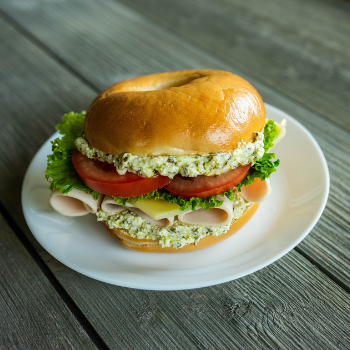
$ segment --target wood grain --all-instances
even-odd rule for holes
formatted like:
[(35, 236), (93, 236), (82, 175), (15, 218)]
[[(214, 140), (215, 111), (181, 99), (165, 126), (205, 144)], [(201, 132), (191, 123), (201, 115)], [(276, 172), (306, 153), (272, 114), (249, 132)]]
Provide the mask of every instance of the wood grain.
[[(20, 207), (20, 188), (24, 172), (36, 150), (52, 132), (53, 127), (64, 111), (84, 109), (97, 91), (90, 89), (95, 85), (100, 89), (119, 79), (152, 71), (179, 69), (186, 67), (214, 67), (232, 70), (230, 66), (170, 34), (124, 7), (112, 2), (84, 1), (58, 2), (44, 2), (31, 0), (25, 7), (22, 2), (0, 2), (0, 7), (19, 23), (0, 20), (0, 41), (2, 45), (0, 52), (0, 94), (5, 97), (0, 101), (4, 128), (0, 129), (0, 147), (9, 151), (0, 153), (0, 199), (65, 289), (109, 347), (127, 349), (163, 348), (178, 349), (214, 348), (218, 349), (237, 348), (260, 349), (264, 348), (299, 349), (348, 349), (350, 345), (349, 333), (349, 295), (297, 252), (292, 252), (276, 263), (252, 275), (218, 286), (187, 291), (167, 292), (141, 291), (104, 284), (78, 274), (56, 261), (37, 244), (25, 224)], [(312, 111), (307, 110), (255, 80), (251, 79), (267, 101), (290, 113), (305, 124), (315, 135), (326, 153), (332, 176), (332, 194), (325, 214), (311, 234), (318, 248), (305, 246), (302, 251), (311, 256), (331, 274), (338, 276), (346, 286), (349, 281), (348, 271), (340, 271), (350, 264), (345, 252), (349, 245), (346, 240), (348, 197), (348, 167), (339, 167), (348, 157), (349, 135)], [(343, 245), (330, 248), (329, 243), (336, 237)], [(89, 88), (81, 78), (82, 73), (89, 84)], [(337, 258), (342, 252), (345, 256), (341, 262)], [(338, 229), (327, 231), (327, 224)], [(320, 235), (328, 238), (327, 243), (321, 240)], [(341, 191), (336, 189), (342, 183)], [(101, 50), (109, 55), (101, 55)]]
[[(217, 286), (185, 291), (161, 292), (136, 290), (109, 285), (103, 285), (97, 281), (89, 280), (84, 276), (73, 273), (57, 264), (56, 275), (65, 285), (88, 317), (95, 321), (94, 325), (103, 336), (108, 346), (126, 349), (161, 348), (174, 349), (182, 348), (191, 349), (264, 349), (268, 348), (289, 349), (347, 349), (350, 345), (349, 327), (350, 311), (349, 306), (350, 296), (326, 277), (314, 266), (293, 250), (286, 256), (272, 265), (244, 278)], [(80, 287), (88, 284), (89, 289)]]
[(276, 90), (280, 91), (350, 131), (350, 124), (348, 120), (350, 81), (350, 5), (349, 1), (311, 0), (307, 1), (299, 0), (288, 1), (272, 0), (263, 1), (255, 0), (220, 0), (215, 2), (215, 7), (211, 0), (181, 0), (172, 5), (169, 12), (170, 1), (155, 0), (145, 1), (139, 0), (133, 1), (121, 0), (117, 1), (137, 11), (171, 33), (175, 33), (186, 41), (228, 64), (268, 85)]
[[(0, 130), (0, 148), (7, 151), (0, 152), (1, 175), (1, 201), (22, 229), (26, 227), (21, 208), (21, 190), (23, 178), (30, 161), (40, 147), (55, 130), (55, 128), (65, 112), (73, 110), (78, 111), (83, 110), (95, 95), (90, 89), (59, 64), (39, 49), (10, 26), (0, 19), (0, 37), (1, 47), (0, 54), (1, 68), (0, 72), (1, 118), (2, 126)], [(35, 240), (31, 240), (38, 252), (47, 254)]]
[(0, 214), (1, 237), (0, 242), (0, 349), (66, 349), (70, 348), (79, 349), (95, 349), (95, 346), (52, 286), (4, 220), (3, 216)]
[[(331, 189), (329, 201), (324, 214), (312, 233), (299, 247), (304, 255), (323, 268), (346, 288), (350, 288), (350, 257), (348, 253), (350, 248), (348, 218), (350, 191), (349, 187), (350, 161), (348, 149), (350, 148), (349, 134), (346, 130), (348, 122), (346, 115), (342, 116), (342, 129), (315, 111), (317, 106), (313, 110), (307, 109), (286, 96), (267, 86), (258, 79), (244, 73), (202, 50), (153, 24), (139, 15), (113, 1), (96, 2), (76, 0), (68, 3), (50, 3), (35, 1), (42, 6), (34, 6), (23, 8), (16, 6), (9, 2), (3, 1), (2, 8), (17, 21), (62, 61), (87, 79), (100, 90), (116, 81), (138, 75), (164, 70), (205, 67), (229, 70), (244, 77), (256, 87), (266, 101), (289, 113), (304, 124), (316, 138), (326, 155), (331, 175)], [(338, 94), (334, 90), (332, 98), (338, 102)], [(105, 55), (97, 54), (104, 51)]]

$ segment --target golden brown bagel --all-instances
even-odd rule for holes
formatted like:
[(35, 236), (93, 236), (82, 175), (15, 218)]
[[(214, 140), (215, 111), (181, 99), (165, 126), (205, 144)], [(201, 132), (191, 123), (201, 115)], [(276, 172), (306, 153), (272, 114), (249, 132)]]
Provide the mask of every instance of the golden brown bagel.
[(110, 229), (105, 223), (105, 226), (110, 234), (112, 236), (116, 238), (127, 248), (135, 251), (157, 253), (172, 253), (189, 252), (203, 249), (216, 244), (226, 239), (239, 230), (247, 223), (256, 211), (259, 206), (259, 203), (252, 203), (239, 219), (235, 220), (230, 227), (228, 232), (219, 236), (214, 236), (210, 235), (203, 238), (196, 244), (189, 244), (179, 249), (168, 247), (162, 248), (156, 240), (146, 239), (139, 239), (131, 237), (125, 230), (114, 228), (116, 229)]
[(238, 76), (228, 72), (216, 70), (204, 69), (202, 70), (187, 70), (168, 73), (162, 73), (143, 76), (127, 80), (114, 84), (101, 93), (92, 103), (87, 112), (84, 129), (86, 138), (90, 145), (105, 153), (112, 154), (130, 153), (141, 156), (168, 155), (191, 155), (224, 152), (229, 152), (235, 149), (240, 141), (248, 142), (252, 141), (255, 131), (262, 131), (265, 121), (265, 109), (262, 99), (255, 89), (246, 81)]

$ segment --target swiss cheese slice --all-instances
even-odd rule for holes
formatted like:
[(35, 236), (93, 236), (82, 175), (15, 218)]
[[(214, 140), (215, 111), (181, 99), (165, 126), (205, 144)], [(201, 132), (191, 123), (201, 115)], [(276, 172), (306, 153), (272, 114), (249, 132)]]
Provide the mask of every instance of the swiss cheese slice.
[[(147, 198), (140, 201), (134, 202), (133, 201), (133, 205), (141, 210), (156, 220), (160, 220), (162, 219), (172, 217), (183, 213), (186, 211), (181, 211), (179, 205), (174, 203), (170, 203), (162, 200), (156, 200), (153, 198)], [(190, 208), (188, 211), (192, 209)]]

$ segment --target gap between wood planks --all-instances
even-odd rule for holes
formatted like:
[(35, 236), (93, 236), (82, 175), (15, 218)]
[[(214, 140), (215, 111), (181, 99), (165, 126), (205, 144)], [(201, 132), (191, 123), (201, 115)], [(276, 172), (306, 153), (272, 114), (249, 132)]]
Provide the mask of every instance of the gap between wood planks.
[(345, 291), (350, 294), (350, 287), (348, 286), (340, 280), (335, 276), (328, 271), (323, 266), (319, 264), (313, 259), (306, 254), (297, 246), (294, 249), (295, 251), (306, 259), (312, 264), (318, 268), (321, 272), (327, 276), (337, 284)]
[[(0, 15), (4, 20), (15, 28), (37, 46), (39, 47), (52, 58), (58, 62), (62, 66), (80, 80), (86, 85), (98, 93), (102, 90), (87, 79), (81, 74), (69, 65), (54, 51), (47, 46), (41, 41), (32, 34), (19, 23), (4, 11), (5, 10), (0, 9)], [(256, 76), (252, 76), (256, 81), (263, 85), (267, 87), (277, 95), (282, 96), (296, 105), (312, 113), (325, 121), (329, 122), (329, 119), (322, 114), (314, 110), (310, 107), (300, 102), (294, 98), (290, 96), (285, 94), (279, 90), (277, 90), (271, 85), (262, 80)], [(153, 21), (147, 17), (142, 17), (146, 22), (150, 22), (154, 26), (159, 28), (159, 30), (167, 32), (168, 35), (175, 37), (178, 37), (175, 35), (166, 28), (161, 27), (159, 24)], [(350, 133), (337, 123), (333, 121), (334, 126), (335, 125), (343, 131), (346, 131), (350, 136)], [(120, 6), (125, 6), (128, 10), (133, 12), (138, 13), (137, 11), (130, 8), (122, 4)], [(212, 56), (211, 52), (207, 52), (208, 55)], [(205, 52), (202, 48), (197, 50)], [(247, 76), (251, 75), (251, 72), (246, 74)], [(221, 60), (215, 57), (217, 61)], [(187, 41), (183, 38), (182, 40)]]
[[(77, 71), (68, 64), (58, 54), (37, 38), (26, 29), (19, 23), (9, 15), (0, 8), (0, 17), (24, 36), (31, 41), (37, 46), (51, 58), (57, 62), (69, 72), (80, 80), (86, 85), (90, 88), (97, 93), (101, 93), (101, 89), (90, 81), (83, 75)], [(279, 90), (277, 90), (272, 86), (256, 76), (251, 77), (259, 83), (265, 86), (277, 95), (281, 96), (288, 100), (294, 104), (313, 114), (319, 118), (329, 123), (330, 122), (328, 118), (292, 97), (283, 93)], [(160, 30), (166, 32), (169, 36), (177, 37), (167, 29), (162, 27), (147, 17), (143, 17), (144, 20), (151, 23)], [(337, 123), (333, 121), (333, 125), (350, 135), (350, 133)], [(138, 12), (124, 5), (120, 5), (126, 7), (130, 11), (138, 13)], [(211, 52), (207, 52), (208, 56), (212, 56)], [(202, 48), (197, 50), (200, 51), (205, 52)], [(247, 76), (251, 76), (251, 72), (246, 74)], [(215, 57), (216, 61), (221, 61), (221, 60)]]
[(3, 216), (5, 220), (34, 261), (38, 266), (44, 275), (67, 306), (73, 315), (85, 331), (96, 346), (97, 348), (102, 350), (109, 349), (105, 343), (79, 308), (62, 286), (34, 248), (6, 209), (0, 200), (0, 212)]
[(76, 77), (86, 85), (90, 88), (98, 93), (100, 92), (100, 89), (92, 83), (82, 75), (71, 67), (61, 58), (52, 50), (44, 44), (38, 39), (23, 27), (19, 23), (13, 19), (6, 13), (0, 9), (0, 17), (6, 22), (20, 33), (30, 41), (44, 52), (51, 58), (57, 62), (69, 72)]
[[(85, 330), (87, 332), (98, 348), (103, 349), (107, 348), (104, 342), (96, 332), (87, 319), (74, 302), (36, 251), (22, 232), (0, 201), (0, 211), (21, 242), (37, 264), (72, 312)], [(83, 83), (97, 93), (101, 90), (69, 65), (54, 51), (48, 47), (23, 27), (14, 19), (2, 10), (0, 10), (0, 17), (35, 45), (46, 54)], [(348, 293), (350, 293), (350, 288), (348, 287), (335, 276), (297, 247), (295, 247), (296, 252), (301, 255), (316, 267)], [(271, 86), (254, 76), (255, 80), (267, 87), (276, 94), (282, 96), (293, 103), (311, 112), (318, 117), (328, 122), (329, 120), (311, 108), (302, 104), (289, 96), (277, 91)], [(174, 35), (147, 18), (144, 19), (163, 30), (167, 31), (169, 35)]]

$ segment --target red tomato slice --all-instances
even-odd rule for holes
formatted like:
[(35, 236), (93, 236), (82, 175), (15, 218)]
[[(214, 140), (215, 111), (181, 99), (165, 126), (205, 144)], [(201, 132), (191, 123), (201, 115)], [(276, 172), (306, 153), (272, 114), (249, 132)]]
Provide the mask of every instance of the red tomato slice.
[(246, 177), (251, 165), (247, 165), (241, 166), (220, 175), (208, 176), (200, 175), (196, 177), (183, 177), (179, 175), (175, 176), (173, 180), (167, 185), (164, 188), (168, 191), (177, 196), (188, 198), (194, 197), (203, 198), (213, 196), (224, 192), (236, 186)]
[(163, 176), (157, 176), (150, 178), (141, 177), (133, 173), (128, 172), (124, 175), (118, 174), (115, 168), (112, 164), (107, 163), (96, 160), (90, 159), (77, 150), (74, 150), (72, 158), (72, 162), (82, 181), (85, 185), (94, 190), (102, 193), (116, 197), (132, 197), (145, 194), (151, 192), (168, 184), (171, 180), (170, 178)]

